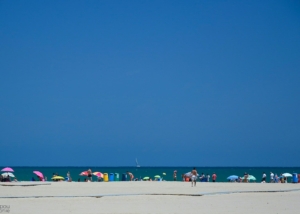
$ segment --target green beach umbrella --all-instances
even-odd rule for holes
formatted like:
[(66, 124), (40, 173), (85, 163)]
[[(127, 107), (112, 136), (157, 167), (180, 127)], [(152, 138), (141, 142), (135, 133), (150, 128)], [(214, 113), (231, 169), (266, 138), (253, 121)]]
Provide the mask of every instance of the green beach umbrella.
[[(255, 181), (257, 179), (252, 175), (248, 175), (248, 176), (247, 180), (251, 180)], [(244, 178), (245, 177), (240, 178), (243, 180)]]
[(160, 178), (160, 176), (158, 175), (153, 176), (156, 178)]
[(149, 180), (149, 177), (144, 177), (143, 180)]
[(247, 179), (250, 180), (256, 180), (256, 179), (253, 175), (249, 175)]

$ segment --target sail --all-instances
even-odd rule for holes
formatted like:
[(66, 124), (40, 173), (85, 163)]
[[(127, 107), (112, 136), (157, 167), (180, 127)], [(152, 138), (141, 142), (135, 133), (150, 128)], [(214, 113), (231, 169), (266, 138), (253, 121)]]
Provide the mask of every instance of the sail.
[(139, 165), (136, 157), (136, 167), (140, 167), (140, 165)]

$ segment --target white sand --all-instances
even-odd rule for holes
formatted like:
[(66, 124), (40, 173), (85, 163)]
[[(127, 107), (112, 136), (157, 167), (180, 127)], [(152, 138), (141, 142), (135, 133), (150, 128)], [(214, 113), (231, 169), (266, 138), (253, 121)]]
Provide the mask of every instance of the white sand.
[[(182, 182), (127, 182), (95, 183), (75, 183), (57, 182), (50, 185), (34, 186), (29, 186), (25, 187), (19, 186), (0, 186), (0, 205), (10, 205), (10, 213), (204, 213), (278, 213), (300, 213), (300, 184), (269, 184), (253, 183), (249, 184), (229, 183), (197, 183), (197, 187), (191, 187), (190, 183)], [(230, 192), (240, 192), (238, 193), (226, 194)], [(291, 191), (289, 192), (275, 192), (277, 191)], [(245, 191), (250, 191), (246, 193), (240, 193)], [(18, 197), (16, 198), (7, 198), (9, 197)]]

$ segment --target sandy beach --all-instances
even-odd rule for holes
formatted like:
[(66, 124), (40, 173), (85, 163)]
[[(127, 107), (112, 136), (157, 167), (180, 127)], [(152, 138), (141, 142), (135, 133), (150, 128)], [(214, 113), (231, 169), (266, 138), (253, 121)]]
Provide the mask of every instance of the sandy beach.
[(300, 185), (296, 184), (240, 183), (197, 183), (197, 187), (191, 187), (191, 184), (187, 182), (104, 182), (80, 183), (74, 182), (70, 183), (66, 182), (19, 182), (17, 183), (1, 183), (0, 188), (0, 205), (5, 205), (9, 206), (9, 213), (199, 213), (199, 212), (212, 213), (298, 213), (300, 209)]

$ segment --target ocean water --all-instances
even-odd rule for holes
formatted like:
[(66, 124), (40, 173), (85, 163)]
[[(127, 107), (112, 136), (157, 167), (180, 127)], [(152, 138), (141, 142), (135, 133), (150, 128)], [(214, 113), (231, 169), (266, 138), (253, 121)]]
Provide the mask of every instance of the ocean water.
[[(37, 178), (33, 171), (38, 171), (42, 172), (49, 182), (53, 174), (53, 173), (57, 173), (61, 176), (66, 177), (68, 171), (69, 171), (74, 182), (79, 180), (83, 181), (85, 177), (78, 175), (82, 172), (90, 169), (94, 172), (98, 171), (104, 173), (119, 173), (121, 178), (123, 173), (129, 171), (133, 173), (135, 178), (142, 178), (147, 176), (152, 178), (156, 175), (160, 175), (164, 180), (169, 181), (173, 181), (173, 174), (174, 170), (177, 170), (177, 181), (181, 181), (181, 175), (191, 171), (192, 167), (127, 167), (12, 167), (14, 170), (14, 174), (19, 181), (30, 181), (33, 176), (37, 181)], [(202, 173), (211, 175), (216, 172), (217, 176), (217, 182), (227, 182), (227, 177), (231, 175), (236, 175), (242, 177), (245, 172), (256, 177), (257, 181), (255, 182), (260, 182), (264, 171), (267, 175), (267, 181), (269, 181), (269, 176), (271, 171), (279, 176), (282, 173), (300, 173), (300, 167), (195, 167), (200, 175)], [(97, 176), (93, 176), (93, 180), (96, 181)], [(163, 175), (164, 172), (167, 175)], [(4, 165), (1, 169), (5, 167)]]

